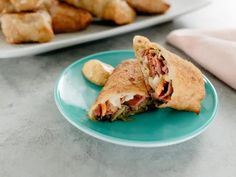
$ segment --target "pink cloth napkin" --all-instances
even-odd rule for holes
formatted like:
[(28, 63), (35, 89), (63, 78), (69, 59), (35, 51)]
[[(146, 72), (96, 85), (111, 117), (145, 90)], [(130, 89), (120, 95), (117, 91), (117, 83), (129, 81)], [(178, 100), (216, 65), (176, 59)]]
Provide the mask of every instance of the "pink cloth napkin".
[(197, 62), (220, 79), (233, 88), (236, 89), (236, 29), (207, 30), (182, 29), (176, 30), (170, 33), (167, 37), (167, 41), (174, 46), (182, 50), (191, 57)]

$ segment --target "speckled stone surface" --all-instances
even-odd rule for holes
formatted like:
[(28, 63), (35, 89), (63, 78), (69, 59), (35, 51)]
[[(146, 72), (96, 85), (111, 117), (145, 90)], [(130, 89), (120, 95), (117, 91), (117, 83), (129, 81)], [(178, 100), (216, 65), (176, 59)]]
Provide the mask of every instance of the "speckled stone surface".
[(206, 176), (223, 177), (235, 177), (236, 171), (236, 92), (207, 72), (202, 70), (213, 83), (218, 91), (219, 99), (219, 109), (214, 122), (203, 134), (187, 142), (169, 147), (155, 148), (138, 148), (124, 147), (100, 141), (87, 135), (75, 128), (64, 119), (57, 109), (53, 97), (53, 89), (55, 81), (66, 66), (80, 58), (99, 51), (119, 49), (131, 49), (132, 38), (136, 33), (149, 37), (182, 56), (188, 57), (165, 43), (165, 37), (171, 30), (184, 27), (223, 27), (235, 25), (235, 4), (233, 0), (227, 2), (216, 0), (208, 7), (165, 24), (123, 35), (60, 50), (36, 56), (29, 57), (0, 60), (0, 177), (72, 177), (76, 176), (87, 177), (119, 177), (123, 176), (128, 177), (158, 176), (173, 177), (201, 177)]

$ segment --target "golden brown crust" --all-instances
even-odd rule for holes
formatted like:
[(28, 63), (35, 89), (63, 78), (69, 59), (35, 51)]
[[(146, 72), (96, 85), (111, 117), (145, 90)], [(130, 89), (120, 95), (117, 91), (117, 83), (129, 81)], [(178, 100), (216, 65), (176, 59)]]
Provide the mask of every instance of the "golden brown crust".
[(93, 110), (99, 105), (97, 104), (103, 103), (108, 100), (111, 96), (118, 95), (122, 94), (125, 95), (132, 93), (133, 93), (144, 96), (148, 96), (147, 90), (144, 82), (142, 73), (138, 65), (138, 64), (137, 60), (127, 60), (125, 61), (124, 61), (116, 67), (112, 74), (108, 79), (105, 85), (99, 95), (95, 103), (91, 108), (89, 114), (90, 118), (93, 118)]
[(126, 3), (128, 2), (117, 0), (110, 0), (105, 7), (102, 17), (106, 20), (111, 20), (115, 22), (116, 24), (121, 25), (131, 23), (134, 21), (136, 14), (134, 10)]
[(52, 24), (54, 32), (56, 33), (73, 32), (78, 31), (84, 29), (91, 23), (92, 19), (92, 18), (91, 14), (87, 11), (83, 9), (79, 9), (72, 6), (68, 5), (64, 3), (60, 3), (56, 5), (55, 5), (50, 8), (50, 12), (52, 19)]
[(131, 6), (132, 7), (138, 11), (138, 12), (149, 13), (165, 13), (170, 7), (170, 5), (169, 4), (164, 1), (166, 0), (127, 0), (127, 1)]
[(110, 20), (115, 22), (116, 24), (121, 25), (127, 24), (133, 22), (135, 18), (136, 14), (134, 10), (128, 5), (126, 1), (120, 0), (64, 0), (64, 1), (77, 7), (83, 8), (89, 11), (95, 16), (102, 19), (106, 20)]
[[(150, 42), (147, 38), (140, 36), (136, 36), (134, 39), (134, 48), (136, 56), (140, 62), (142, 60), (142, 56), (143, 50), (151, 48), (158, 50), (167, 62), (167, 66), (169, 71), (168, 76), (171, 81), (172, 79), (173, 93), (171, 99), (167, 104), (163, 104), (159, 107), (169, 107), (180, 110), (192, 111), (199, 114), (201, 106), (201, 101), (205, 96), (205, 89), (203, 76), (200, 70), (189, 61), (185, 60), (169, 51), (159, 45), (155, 43)], [(147, 86), (149, 84), (146, 82)]]
[(124, 61), (116, 67), (112, 74), (107, 81), (101, 93), (98, 98), (103, 97), (104, 95), (112, 93), (112, 94), (116, 93), (131, 92), (138, 92), (142, 94), (142, 95), (146, 95), (148, 93), (147, 92), (143, 78), (143, 76), (138, 65), (138, 62), (135, 60), (126, 60), (128, 61)]
[(36, 42), (47, 42), (51, 40), (54, 36), (54, 34), (51, 25), (51, 18), (47, 12), (45, 11), (40, 11), (31, 13), (7, 14), (4, 14), (1, 19), (2, 25), (1, 23), (3, 34), (5, 35), (7, 42), (12, 43)]
[(42, 5), (41, 5), (39, 9), (43, 10), (47, 10), (50, 14), (50, 9), (53, 7), (58, 5), (59, 3), (59, 1), (57, 0), (44, 0)]
[(45, 0), (10, 0), (12, 4), (16, 10), (17, 12), (28, 11), (34, 11), (40, 9), (43, 5), (44, 1), (47, 1)]
[(14, 7), (11, 3), (10, 0), (0, 0), (0, 14), (9, 13), (15, 12), (15, 8)]
[(8, 13), (25, 12), (34, 12), (40, 10), (49, 10), (50, 8), (58, 3), (58, 0), (0, 0), (0, 13)]
[(95, 16), (101, 18), (102, 18), (102, 16), (104, 9), (105, 5), (111, 0), (63, 0), (66, 2), (77, 7), (85, 9), (89, 11)]

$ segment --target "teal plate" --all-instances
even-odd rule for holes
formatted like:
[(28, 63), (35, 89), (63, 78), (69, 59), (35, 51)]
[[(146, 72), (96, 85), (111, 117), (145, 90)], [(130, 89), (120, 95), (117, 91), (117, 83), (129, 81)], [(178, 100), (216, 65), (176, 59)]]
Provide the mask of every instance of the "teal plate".
[(110, 51), (108, 52), (103, 52), (88, 56), (75, 62), (65, 69), (58, 81), (55, 87), (54, 96), (55, 94), (55, 101), (60, 111), (69, 122), (82, 131), (92, 136), (105, 141), (127, 146), (146, 147), (153, 147), (170, 145), (186, 141), (198, 135), (205, 130), (214, 118), (217, 108), (218, 100), (216, 91), (210, 81), (205, 77), (206, 96), (202, 103), (201, 113), (197, 115), (191, 112), (178, 111), (168, 108), (142, 113), (131, 117), (131, 120), (126, 122), (121, 121), (109, 122), (99, 122), (88, 119), (87, 112), (92, 104), (93, 104), (101, 89), (101, 87), (94, 85), (84, 78), (82, 74), (82, 68), (85, 62), (89, 61), (91, 59), (98, 59), (113, 66), (117, 66), (122, 61), (129, 58), (134, 58), (134, 54), (133, 51)]

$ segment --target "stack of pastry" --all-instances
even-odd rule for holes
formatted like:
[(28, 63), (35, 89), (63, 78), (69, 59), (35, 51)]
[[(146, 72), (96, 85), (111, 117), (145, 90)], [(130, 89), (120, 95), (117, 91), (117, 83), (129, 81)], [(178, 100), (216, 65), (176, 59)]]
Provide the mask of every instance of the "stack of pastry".
[(78, 31), (84, 29), (88, 26), (92, 19), (92, 17), (89, 12), (83, 9), (76, 8), (72, 6), (66, 4), (62, 2), (58, 2), (57, 0), (1, 0), (0, 4), (1, 18), (1, 25), (4, 36), (5, 35), (7, 42), (12, 43), (38, 42), (47, 42), (53, 39), (54, 33), (58, 33), (71, 32)]
[(161, 14), (166, 12), (170, 6), (163, 0), (64, 0), (60, 1), (56, 0), (0, 0), (0, 9), (1, 27), (7, 42), (12, 43), (41, 42), (47, 42), (53, 39), (55, 33), (62, 33), (79, 31), (84, 29), (92, 22), (92, 16), (99, 18), (99, 19), (113, 21), (115, 24), (120, 25), (128, 24), (133, 22), (136, 16), (136, 12), (146, 13), (150, 14), (156, 13)]

